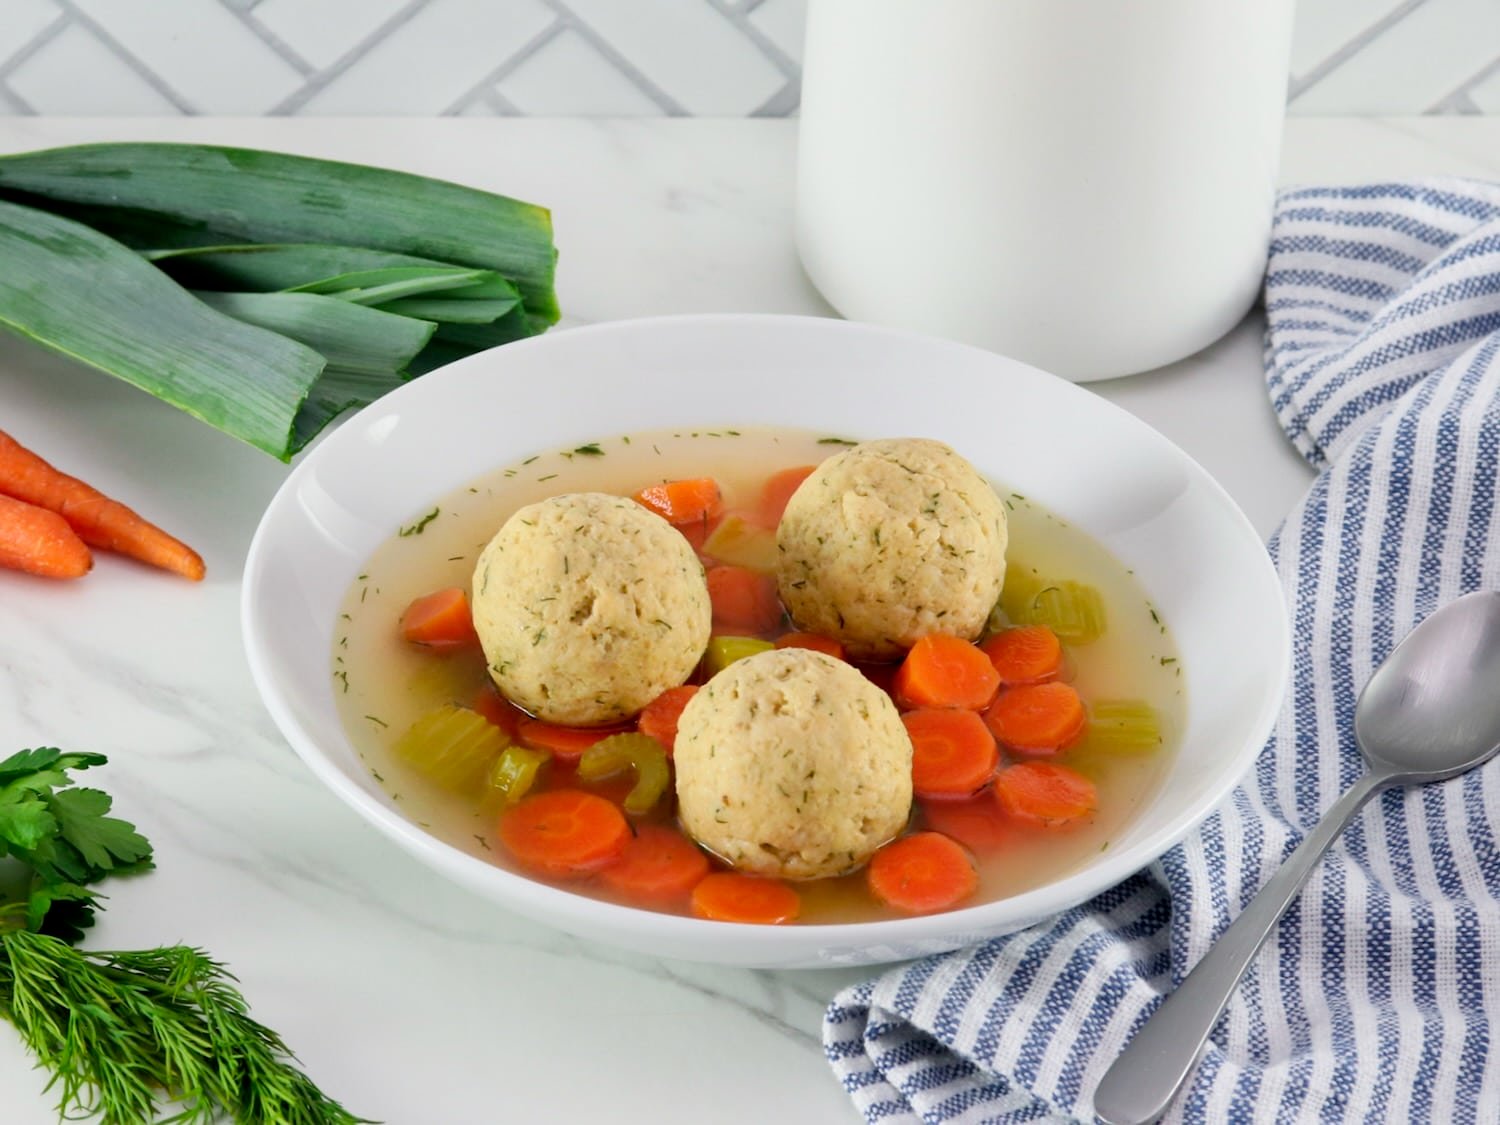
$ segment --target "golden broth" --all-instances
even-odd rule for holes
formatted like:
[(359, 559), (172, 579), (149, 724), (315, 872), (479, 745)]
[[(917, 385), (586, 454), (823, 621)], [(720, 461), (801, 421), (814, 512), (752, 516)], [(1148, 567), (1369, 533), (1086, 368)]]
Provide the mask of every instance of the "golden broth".
[[(438, 656), (400, 641), (397, 624), (405, 607), (418, 596), (447, 585), (468, 588), (477, 556), (507, 517), (524, 505), (564, 492), (599, 491), (625, 495), (663, 480), (711, 475), (722, 485), (726, 510), (754, 508), (763, 480), (778, 469), (819, 462), (848, 443), (796, 429), (747, 428), (742, 430), (669, 431), (623, 436), (527, 458), (435, 500), (428, 510), (415, 512), (373, 554), (341, 605), (333, 655), (334, 690), (341, 718), (361, 758), (410, 819), (464, 852), (516, 871), (494, 834), (495, 815), (426, 781), (393, 755), (392, 744), (417, 718), (445, 702), (468, 704), (487, 682), (483, 659), (475, 651)], [(1063, 829), (1007, 829), (1002, 849), (979, 857), (980, 887), (967, 905), (1015, 894), (1060, 878), (1109, 845), (1152, 796), (1168, 765), (1183, 723), (1185, 705), (1180, 666), (1169, 634), (1134, 577), (1091, 538), (996, 482), (1009, 516), (1008, 570), (1082, 582), (1100, 591), (1108, 625), (1099, 640), (1067, 649), (1071, 681), (1086, 703), (1108, 700), (1143, 700), (1158, 712), (1163, 738), (1159, 748), (1144, 754), (1106, 756), (1089, 749), (1087, 741), (1053, 759), (1087, 773), (1099, 787), (1099, 810), (1088, 823)], [(834, 923), (893, 916), (870, 900), (861, 874), (797, 885), (803, 900), (801, 922)], [(610, 897), (589, 881), (562, 884), (580, 893)], [(919, 800), (913, 824), (925, 823)]]

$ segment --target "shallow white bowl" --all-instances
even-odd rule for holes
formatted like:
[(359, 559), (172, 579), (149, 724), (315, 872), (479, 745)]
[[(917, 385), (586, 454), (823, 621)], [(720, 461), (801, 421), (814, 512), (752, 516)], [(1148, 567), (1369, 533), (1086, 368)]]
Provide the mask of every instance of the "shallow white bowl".
[[(1232, 501), (1196, 463), (1144, 423), (1087, 391), (1016, 362), (974, 348), (834, 320), (760, 316), (695, 316), (609, 323), (547, 335), (468, 358), (397, 390), (348, 421), (306, 457), (271, 502), (249, 550), (241, 605), (249, 663), (268, 710), (290, 743), (323, 782), (382, 832), (442, 874), (522, 914), (586, 937), (664, 956), (750, 966), (789, 967), (882, 962), (947, 950), (1024, 927), (1090, 898), (1153, 860), (1203, 819), (1249, 766), (1269, 732), (1288, 668), (1288, 635), (1281, 593), (1263, 545)], [(336, 714), (329, 665), (337, 604), (370, 553), (412, 511), (504, 462), (634, 429), (730, 427), (738, 424), (793, 425), (857, 437), (924, 436), (947, 440), (979, 467), (1095, 536), (1134, 571), (1174, 632), (1188, 685), (1188, 721), (1180, 751), (1157, 797), (1110, 848), (1070, 876), (1022, 895), (938, 915), (861, 924), (765, 927), (708, 922), (609, 904), (525, 879), (456, 850), (411, 823), (359, 763)]]

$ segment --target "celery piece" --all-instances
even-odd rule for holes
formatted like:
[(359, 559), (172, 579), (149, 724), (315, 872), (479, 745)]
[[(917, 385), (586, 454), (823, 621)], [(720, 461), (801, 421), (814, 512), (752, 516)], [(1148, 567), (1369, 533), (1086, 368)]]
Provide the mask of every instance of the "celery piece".
[(1097, 640), (1106, 630), (1106, 615), (1102, 598), (1097, 589), (1089, 585), (1071, 580), (1051, 580), (1019, 565), (1008, 566), (1000, 600), (989, 621), (989, 631), (998, 631), (1006, 625), (1046, 625), (1065, 643), (1079, 645)]
[(579, 778), (587, 781), (598, 780), (630, 768), (636, 773), (636, 783), (622, 803), (625, 811), (637, 815), (649, 811), (667, 790), (670, 780), (665, 748), (655, 739), (643, 734), (628, 732), (607, 736), (587, 749), (580, 758), (577, 768)]
[(775, 532), (753, 524), (737, 513), (731, 513), (725, 517), (703, 543), (702, 552), (722, 562), (770, 574), (776, 572), (778, 557)]
[(775, 648), (772, 643), (756, 637), (738, 636), (718, 636), (710, 639), (706, 650), (705, 661), (711, 675), (715, 675), (736, 661)]
[(1157, 712), (1150, 705), (1138, 700), (1098, 701), (1090, 707), (1087, 733), (1084, 740), (1087, 748), (1113, 754), (1138, 755), (1156, 750), (1163, 743)]
[(504, 732), (475, 711), (447, 703), (419, 718), (395, 743), (394, 754), (418, 773), (444, 788), (454, 792), (480, 794), (491, 767), (509, 742)]
[(547, 751), (531, 749), (515, 743), (505, 748), (489, 771), (487, 796), (497, 798), (502, 805), (514, 805), (531, 790), (540, 771), (552, 758)]

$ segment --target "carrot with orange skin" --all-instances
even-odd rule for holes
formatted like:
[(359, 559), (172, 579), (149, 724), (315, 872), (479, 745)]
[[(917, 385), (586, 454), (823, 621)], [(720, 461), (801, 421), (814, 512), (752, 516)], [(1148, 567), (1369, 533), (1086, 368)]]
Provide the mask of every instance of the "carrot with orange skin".
[(668, 689), (647, 705), (638, 716), (637, 725), (639, 731), (655, 739), (663, 745), (670, 757), (674, 749), (679, 720), (684, 709), (699, 689), (697, 685), (688, 684)]
[(0, 566), (42, 577), (64, 579), (81, 577), (91, 569), (92, 557), (87, 546), (61, 516), (49, 510), (0, 494)]
[(757, 508), (752, 518), (755, 523), (771, 530), (776, 529), (792, 495), (815, 469), (814, 465), (805, 465), (782, 470), (769, 477), (763, 485)]
[(556, 759), (567, 762), (576, 761), (588, 749), (597, 742), (610, 735), (630, 730), (628, 725), (616, 724), (608, 727), (592, 728), (571, 727), (548, 723), (542, 720), (528, 717), (519, 720), (514, 734), (526, 747), (550, 751)]
[(927, 831), (903, 836), (879, 850), (867, 866), (867, 883), (872, 893), (884, 903), (904, 913), (923, 914), (950, 908), (972, 895), (978, 885), (978, 875), (973, 859), (959, 843), (937, 832)]
[(637, 826), (619, 858), (601, 870), (600, 880), (606, 887), (631, 900), (658, 907), (675, 905), (686, 899), (696, 884), (709, 874), (710, 866), (707, 856), (678, 830), (662, 825), (646, 823)]
[(449, 650), (476, 645), (479, 641), (466, 594), (461, 588), (451, 587), (433, 591), (414, 600), (403, 613), (401, 620), (402, 638), (408, 642), (437, 650)]
[(1071, 686), (1057, 681), (1039, 684), (1017, 686), (1004, 690), (984, 714), (985, 723), (1003, 747), (1018, 753), (1047, 755), (1055, 753), (1073, 742), (1082, 734), (1087, 722), (1087, 714), (1079, 695)]
[(998, 751), (994, 737), (976, 712), (959, 708), (924, 708), (907, 712), (900, 717), (913, 746), (912, 769), (913, 793), (919, 797), (931, 799), (961, 799), (972, 796), (990, 780), (998, 763)]
[(755, 924), (781, 924), (793, 921), (800, 914), (801, 900), (797, 892), (785, 883), (775, 879), (732, 872), (716, 872), (700, 880), (693, 889), (691, 897), (692, 912), (698, 917), (711, 920)]
[(708, 567), (705, 577), (711, 604), (714, 624), (757, 633), (769, 632), (781, 624), (782, 608), (779, 600), (774, 579), (745, 567), (730, 565)]
[(1063, 652), (1060, 640), (1052, 630), (1042, 625), (1027, 625), (1003, 630), (985, 640), (980, 647), (993, 664), (1003, 684), (1012, 685), (1044, 682), (1056, 678), (1063, 669)]
[(1076, 771), (1054, 762), (1027, 761), (1001, 769), (993, 784), (994, 798), (999, 807), (1012, 818), (1047, 827), (1061, 827), (1088, 816), (1098, 808), (1097, 790), (1092, 781)]
[(60, 471), (0, 430), (0, 493), (59, 514), (86, 544), (117, 552), (196, 581), (205, 576), (203, 559), (188, 546), (147, 521), (127, 507), (85, 483)]
[(643, 488), (633, 495), (633, 499), (674, 525), (705, 523), (719, 512), (722, 502), (722, 494), (718, 482), (706, 477), (669, 481)]
[(558, 789), (525, 798), (501, 817), (497, 835), (506, 848), (519, 862), (532, 869), (557, 878), (578, 877), (602, 868), (619, 858), (632, 834), (621, 810), (605, 798), (574, 789)]
[(943, 634), (931, 634), (918, 639), (902, 661), (894, 682), (897, 701), (907, 707), (952, 707), (980, 710), (990, 703), (999, 687), (1000, 678), (988, 656), (972, 643), (961, 638)]
[(817, 634), (805, 632), (789, 632), (775, 639), (775, 648), (801, 648), (820, 652), (840, 660), (845, 659), (845, 651), (840, 641)]

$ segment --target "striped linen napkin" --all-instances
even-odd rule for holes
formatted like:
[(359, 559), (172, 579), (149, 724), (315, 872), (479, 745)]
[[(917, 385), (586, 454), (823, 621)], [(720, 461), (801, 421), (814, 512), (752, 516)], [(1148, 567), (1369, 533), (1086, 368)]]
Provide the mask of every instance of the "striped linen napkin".
[[(1453, 180), (1285, 192), (1278, 201), (1265, 290), (1267, 386), (1285, 433), (1322, 473), (1270, 542), (1294, 628), (1293, 682), (1271, 738), (1249, 776), (1188, 840), (1118, 887), (1038, 927), (961, 952), (925, 959), (840, 993), (825, 1015), (825, 1051), (844, 1087), (869, 1121), (997, 1122), (1092, 1118), (1092, 1091), (1125, 1042), (1362, 769), (1351, 731), (1357, 692), (1398, 639), (1435, 608), (1467, 591), (1500, 587), (1500, 186)], [(1167, 1121), (1500, 1122), (1500, 760), (1457, 780), (1377, 797), (1330, 851), (1241, 984)]]

